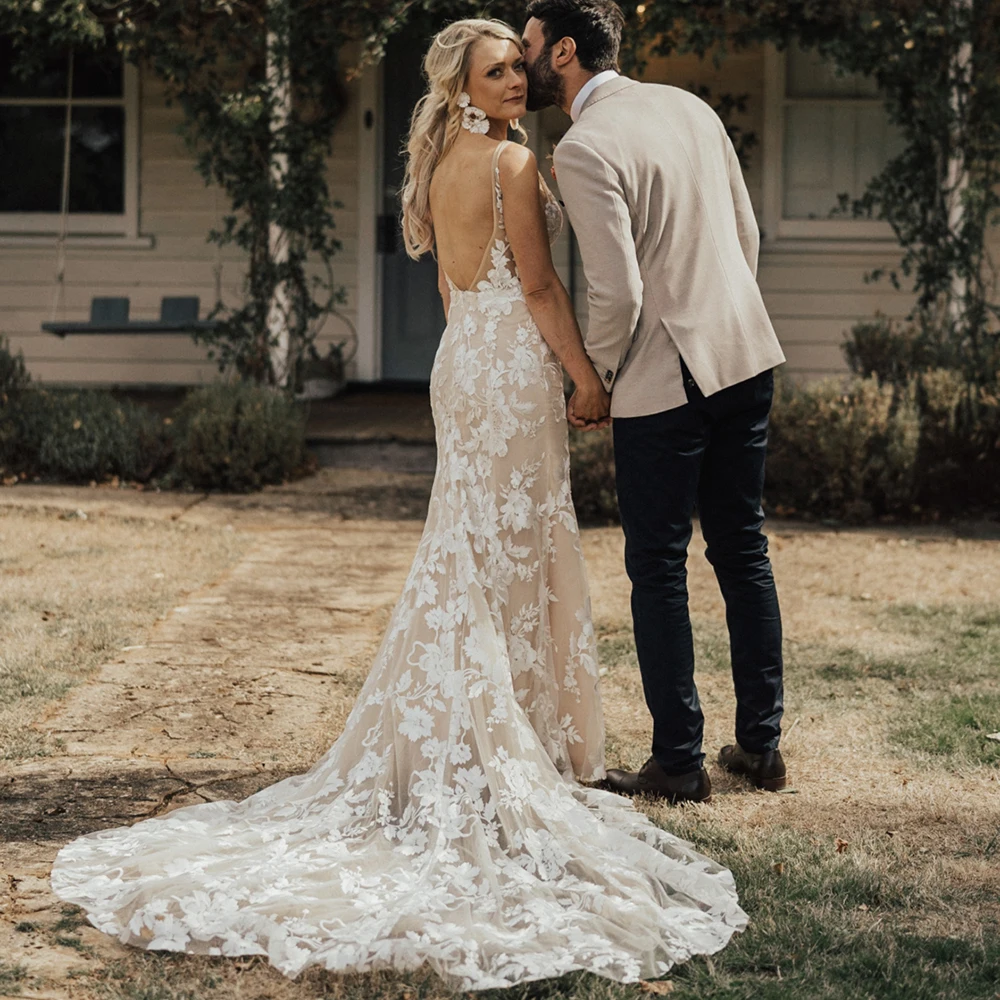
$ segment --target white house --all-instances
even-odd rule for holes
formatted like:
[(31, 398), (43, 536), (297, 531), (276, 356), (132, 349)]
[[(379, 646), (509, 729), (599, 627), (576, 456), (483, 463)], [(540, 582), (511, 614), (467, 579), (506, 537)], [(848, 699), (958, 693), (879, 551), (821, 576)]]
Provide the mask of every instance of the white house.
[[(129, 297), (132, 319), (155, 319), (163, 296), (197, 295), (203, 317), (216, 301), (239, 302), (243, 264), (237, 251), (221, 252), (205, 238), (229, 207), (221, 193), (202, 182), (177, 128), (181, 112), (165, 105), (163, 86), (152, 76), (129, 66), (113, 74), (92, 72), (80, 61), (68, 98), (68, 66), (57, 66), (29, 87), (6, 77), (0, 64), (0, 333), (23, 351), (32, 376), (53, 384), (145, 386), (187, 385), (213, 379), (216, 368), (186, 335), (148, 333), (57, 337), (42, 331), (43, 321), (87, 319), (92, 296)], [(844, 370), (840, 341), (853, 321), (881, 312), (904, 315), (911, 300), (885, 283), (865, 285), (864, 271), (898, 262), (899, 250), (885, 224), (827, 217), (839, 192), (859, 193), (889, 155), (895, 141), (878, 98), (866, 80), (839, 77), (809, 54), (765, 48), (728, 57), (720, 70), (689, 57), (653, 60), (643, 78), (682, 86), (705, 83), (715, 92), (749, 93), (748, 112), (740, 124), (759, 135), (747, 178), (763, 235), (759, 281), (793, 373), (807, 377)], [(330, 187), (344, 207), (335, 214), (344, 249), (335, 262), (337, 279), (349, 293), (344, 318), (357, 329), (358, 349), (350, 374), (355, 381), (426, 381), (444, 321), (437, 295), (434, 261), (410, 262), (401, 249), (397, 229), (400, 141), (420, 90), (419, 47), (395, 42), (383, 63), (352, 84), (329, 162)], [(585, 318), (587, 289), (570, 234), (564, 233), (556, 249), (558, 267)], [(569, 121), (551, 108), (526, 123), (541, 162)], [(62, 152), (65, 121), (70, 120), (72, 141), (67, 171)], [(339, 337), (345, 321), (331, 316), (322, 336)], [(58, 212), (63, 184), (67, 184), (69, 214)]]

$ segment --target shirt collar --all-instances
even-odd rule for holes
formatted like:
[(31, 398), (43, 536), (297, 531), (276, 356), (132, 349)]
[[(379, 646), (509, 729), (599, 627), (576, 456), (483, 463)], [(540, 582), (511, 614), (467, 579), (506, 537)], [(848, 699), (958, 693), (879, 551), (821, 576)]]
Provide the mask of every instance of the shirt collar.
[(585, 83), (573, 101), (570, 112), (570, 116), (573, 122), (577, 121), (586, 101), (596, 88), (620, 75), (614, 70), (606, 70), (598, 73)]

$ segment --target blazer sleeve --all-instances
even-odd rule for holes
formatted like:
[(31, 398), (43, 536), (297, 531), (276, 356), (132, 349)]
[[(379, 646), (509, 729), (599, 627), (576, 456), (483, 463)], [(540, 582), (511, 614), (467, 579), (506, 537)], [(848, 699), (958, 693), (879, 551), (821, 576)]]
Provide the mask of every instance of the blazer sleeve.
[(558, 185), (578, 242), (588, 285), (589, 320), (584, 346), (606, 389), (610, 391), (630, 345), (641, 311), (643, 288), (631, 226), (631, 217), (620, 178), (594, 150), (580, 142), (565, 139), (555, 149), (554, 160)]
[(723, 129), (726, 147), (729, 181), (735, 211), (739, 241), (750, 270), (756, 279), (760, 242), (760, 234), (743, 174), (734, 146), (727, 132)]

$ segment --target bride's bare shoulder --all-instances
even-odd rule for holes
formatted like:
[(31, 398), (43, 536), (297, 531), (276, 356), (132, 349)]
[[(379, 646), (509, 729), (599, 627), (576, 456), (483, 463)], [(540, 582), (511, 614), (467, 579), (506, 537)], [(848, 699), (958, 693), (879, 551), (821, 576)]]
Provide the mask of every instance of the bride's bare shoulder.
[(500, 157), (499, 164), (502, 177), (513, 177), (524, 171), (537, 171), (537, 162), (534, 153), (527, 147), (514, 142), (508, 142)]
[(539, 176), (536, 157), (529, 148), (515, 143), (509, 143), (502, 153), (498, 164), (501, 186), (504, 191), (520, 191), (526, 193), (538, 187)]

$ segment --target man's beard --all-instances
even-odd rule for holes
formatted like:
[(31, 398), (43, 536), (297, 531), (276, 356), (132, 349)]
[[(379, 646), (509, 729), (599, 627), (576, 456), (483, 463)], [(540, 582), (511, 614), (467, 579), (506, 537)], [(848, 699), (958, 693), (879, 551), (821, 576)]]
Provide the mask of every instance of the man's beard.
[(563, 79), (551, 66), (551, 50), (547, 46), (532, 64), (526, 64), (528, 90), (526, 106), (528, 111), (538, 111), (552, 105), (561, 106), (563, 102), (565, 87)]

